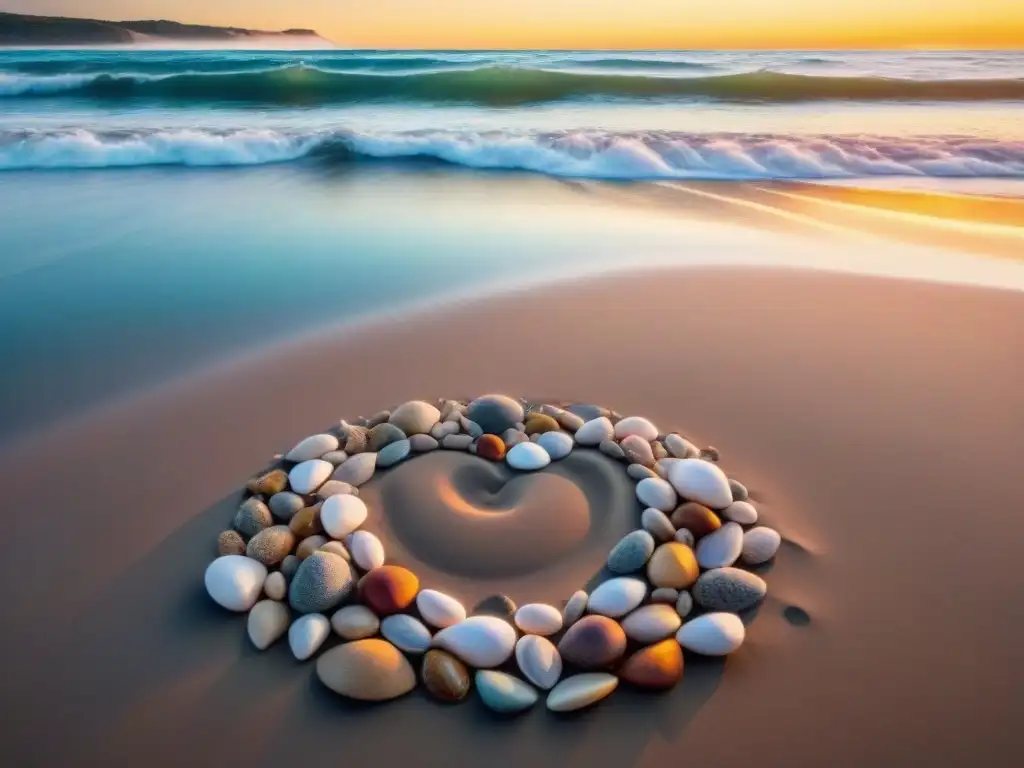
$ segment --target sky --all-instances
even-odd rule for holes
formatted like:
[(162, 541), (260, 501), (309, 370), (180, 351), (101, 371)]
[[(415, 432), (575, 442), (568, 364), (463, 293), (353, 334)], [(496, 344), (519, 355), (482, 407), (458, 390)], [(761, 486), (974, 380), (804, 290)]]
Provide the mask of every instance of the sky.
[(0, 11), (113, 19), (164, 18), (187, 22), (267, 29), (312, 28), (342, 46), (392, 48), (980, 48), (1024, 48), (1024, 0), (0, 0)]

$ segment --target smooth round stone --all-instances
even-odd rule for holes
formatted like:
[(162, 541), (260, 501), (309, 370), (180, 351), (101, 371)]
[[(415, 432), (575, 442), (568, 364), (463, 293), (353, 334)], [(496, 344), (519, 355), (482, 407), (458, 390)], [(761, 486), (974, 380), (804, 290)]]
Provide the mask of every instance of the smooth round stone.
[[(379, 452), (384, 448), (390, 445), (407, 439), (406, 434), (399, 428), (393, 424), (387, 423), (382, 423), (372, 428), (369, 433), (368, 440), (368, 450), (371, 452)], [(380, 458), (378, 455), (378, 467), (380, 464)]]
[(701, 615), (682, 625), (676, 636), (678, 643), (685, 649), (705, 656), (722, 656), (731, 653), (740, 647), (745, 637), (745, 628), (739, 617), (733, 613), (715, 612)]
[(294, 576), (297, 571), (301, 561), (297, 556), (293, 554), (286, 557), (279, 566), (279, 572), (285, 577), (286, 581), (290, 581)]
[(407, 438), (388, 445), (378, 452), (377, 457), (377, 466), (381, 468), (387, 468), (395, 465), (407, 458), (411, 451), (411, 443)]
[(368, 608), (362, 605), (350, 605), (341, 608), (331, 616), (331, 625), (335, 633), (345, 640), (350, 641), (358, 640), (373, 636), (379, 631), (381, 623), (379, 618)]
[(426, 652), (421, 669), (421, 676), (424, 686), (433, 697), (444, 702), (457, 702), (465, 698), (469, 694), (471, 679), (467, 667), (455, 657), (441, 650), (434, 649)]
[(351, 561), (351, 556), (342, 542), (334, 540), (330, 540), (318, 548), (319, 551), (329, 552), (342, 557), (348, 561)]
[(713, 509), (723, 509), (732, 503), (732, 493), (726, 476), (719, 467), (709, 462), (698, 459), (683, 459), (671, 465), (668, 478), (679, 494), (685, 499), (703, 504)]
[(757, 522), (758, 517), (758, 513), (755, 507), (747, 501), (733, 501), (722, 513), (722, 517), (730, 521), (735, 522), (741, 525), (752, 525)]
[(675, 532), (674, 540), (682, 544), (691, 548), (695, 547), (696, 540), (692, 532), (685, 528), (682, 528)]
[(407, 614), (396, 614), (382, 618), (380, 630), (382, 635), (399, 649), (407, 653), (419, 654), (427, 651), (431, 642), (431, 633), (424, 624), (414, 617)]
[(590, 612), (613, 618), (622, 616), (637, 608), (646, 596), (647, 586), (643, 580), (629, 577), (620, 577), (608, 580), (602, 583), (591, 593), (588, 603), (588, 608)]
[(584, 423), (575, 433), (574, 438), (579, 445), (586, 446), (598, 446), (603, 442), (611, 439), (614, 433), (614, 428), (610, 420), (606, 417), (600, 417)]
[(731, 567), (724, 567), (704, 572), (690, 591), (696, 603), (706, 610), (737, 613), (749, 609), (763, 600), (767, 592), (767, 584), (758, 576), (747, 571)]
[(306, 506), (305, 501), (297, 494), (287, 491), (282, 491), (271, 496), (268, 502), (268, 506), (273, 517), (288, 523), (294, 514)]
[(268, 567), (276, 566), (290, 553), (296, 542), (295, 537), (292, 532), (287, 526), (277, 525), (264, 529), (250, 539), (246, 548), (246, 555)]
[(598, 448), (600, 452), (609, 457), (616, 460), (625, 460), (625, 454), (620, 445), (613, 440), (604, 440), (599, 444)]
[(357, 530), (366, 521), (368, 514), (368, 508), (363, 500), (355, 496), (342, 494), (333, 496), (324, 501), (320, 509), (320, 524), (327, 533), (334, 538), (340, 540)]
[(658, 603), (644, 606), (629, 614), (621, 623), (623, 630), (628, 638), (643, 645), (647, 645), (672, 637), (681, 625), (681, 620), (673, 605)]
[(614, 427), (614, 437), (618, 440), (623, 440), (628, 437), (635, 436), (640, 438), (647, 443), (657, 439), (658, 435), (658, 429), (647, 419), (642, 417), (634, 416), (625, 418), (617, 422)]
[(620, 446), (627, 460), (632, 463), (640, 464), (646, 466), (654, 466), (655, 460), (651, 444), (638, 435), (629, 435), (621, 441)]
[(417, 453), (423, 453), (435, 450), (439, 448), (439, 441), (432, 436), (420, 434), (410, 436), (409, 441), (412, 452)]
[(369, 430), (364, 427), (358, 426), (349, 426), (344, 447), (346, 454), (351, 458), (355, 455), (363, 453), (367, 449)]
[(481, 457), (493, 461), (500, 461), (505, 457), (506, 451), (506, 446), (499, 436), (491, 434), (484, 434), (476, 441), (476, 454)]
[(536, 635), (528, 634), (519, 639), (516, 645), (515, 654), (517, 663), (522, 673), (528, 680), (541, 689), (547, 690), (553, 687), (561, 676), (562, 670), (562, 663), (560, 655), (555, 647), (547, 638)]
[(749, 501), (749, 492), (745, 485), (734, 479), (730, 478), (729, 483), (732, 494), (733, 501)]
[(218, 556), (233, 555), (245, 555), (246, 551), (246, 542), (239, 533), (233, 530), (222, 531), (218, 536)]
[(483, 428), (474, 421), (473, 421), (464, 417), (459, 420), (460, 427), (463, 431), (475, 440), (482, 436), (484, 432)]
[(598, 405), (591, 404), (577, 403), (567, 407), (567, 411), (582, 418), (585, 422), (604, 417), (608, 417), (612, 414), (608, 409)]
[(775, 556), (781, 544), (781, 535), (774, 529), (762, 526), (751, 529), (744, 533), (741, 554), (741, 559), (744, 564), (754, 566), (767, 562)]
[(535, 412), (527, 415), (525, 421), (523, 431), (530, 435), (535, 434), (541, 434), (549, 432), (560, 431), (561, 428), (557, 420), (551, 416)]
[(691, 586), (697, 579), (700, 573), (697, 560), (693, 551), (688, 547), (675, 541), (671, 541), (661, 545), (656, 549), (647, 565), (647, 578), (656, 587), (670, 587), (676, 589), (685, 589)]
[(575, 432), (585, 423), (583, 418), (576, 414), (566, 411), (560, 411), (555, 417), (559, 424), (562, 428), (571, 432)]
[(514, 616), (517, 610), (517, 607), (514, 601), (506, 595), (498, 594), (484, 598), (472, 610), (472, 615), (486, 615), (499, 617), (511, 624), (514, 623)]
[(487, 668), (496, 667), (508, 660), (513, 653), (517, 638), (514, 628), (505, 621), (495, 616), (472, 616), (461, 622), (441, 630), (434, 636), (433, 645), (449, 652), (474, 668)]
[(475, 681), (477, 691), (484, 704), (493, 711), (503, 714), (510, 714), (524, 711), (534, 706), (539, 698), (537, 691), (528, 684), (508, 674), (491, 670), (484, 670), (476, 672)]
[(587, 592), (583, 590), (577, 590), (570, 598), (567, 602), (562, 614), (563, 626), (567, 628), (577, 622), (584, 614), (589, 600), (589, 596)]
[(681, 591), (675, 605), (676, 612), (680, 617), (685, 619), (692, 611), (693, 607), (693, 599), (691, 594), (687, 591)]
[(298, 463), (321, 458), (326, 453), (337, 450), (339, 446), (339, 440), (332, 434), (317, 434), (306, 438), (293, 447), (284, 457), (286, 460)]
[(444, 593), (430, 589), (424, 589), (417, 594), (415, 600), (417, 609), (422, 617), (428, 624), (441, 629), (454, 625), (466, 618), (466, 610), (458, 600)]
[(359, 496), (359, 490), (348, 483), (336, 480), (328, 480), (316, 492), (317, 497), (324, 500), (337, 495), (348, 495)]
[(521, 631), (527, 634), (547, 636), (554, 634), (562, 628), (562, 616), (560, 611), (552, 605), (538, 603), (531, 603), (520, 607), (515, 614), (514, 621)]
[(378, 615), (383, 616), (403, 611), (411, 605), (416, 598), (419, 587), (418, 577), (410, 570), (397, 565), (383, 565), (368, 572), (358, 583), (358, 598)]
[(468, 450), (472, 444), (474, 438), (467, 434), (451, 434), (444, 437), (441, 442), (441, 447), (448, 450)]
[(272, 600), (257, 601), (247, 616), (247, 633), (252, 644), (259, 650), (265, 650), (284, 635), (290, 625), (290, 616), (287, 608), (283, 603)]
[(332, 479), (347, 483), (352, 486), (358, 487), (369, 481), (372, 477), (376, 468), (377, 454), (364, 452), (350, 457), (346, 462), (338, 467), (334, 472)]
[(291, 533), (300, 541), (323, 532), (322, 522), (320, 518), (321, 508), (320, 504), (314, 506), (304, 508), (296, 513), (288, 523), (288, 527)]
[(331, 451), (326, 453), (322, 456), (320, 458), (333, 464), (336, 466), (342, 464), (348, 458), (348, 454), (341, 450), (337, 450), (335, 451)]
[(522, 404), (516, 400), (504, 395), (491, 394), (480, 397), (471, 402), (466, 411), (467, 418), (479, 425), (484, 432), (494, 434), (499, 434), (523, 421), (525, 413)]
[(334, 470), (334, 465), (320, 459), (313, 459), (298, 464), (289, 472), (289, 481), (292, 488), (296, 493), (303, 494), (312, 493), (326, 481)]
[(509, 449), (521, 443), (530, 442), (529, 437), (522, 431), (513, 428), (505, 431), (501, 436), (508, 450)]
[(598, 615), (589, 615), (580, 619), (565, 632), (558, 644), (557, 649), (564, 661), (584, 669), (595, 669), (609, 666), (616, 662), (624, 653), (626, 648), (626, 636), (620, 625), (610, 618)]
[(721, 520), (712, 510), (705, 506), (696, 502), (686, 502), (672, 512), (671, 521), (676, 528), (689, 530), (695, 539), (699, 540), (721, 528)]
[(661, 478), (647, 478), (639, 481), (636, 486), (636, 496), (645, 507), (652, 507), (663, 512), (672, 512), (678, 504), (678, 498), (673, 486)]
[(289, 604), (300, 613), (326, 613), (338, 606), (352, 591), (354, 584), (351, 568), (345, 559), (333, 553), (315, 551), (301, 562), (289, 586)]
[(627, 682), (643, 689), (656, 690), (664, 690), (674, 687), (682, 679), (684, 664), (682, 652), (679, 643), (674, 639), (670, 638), (641, 649), (625, 660), (619, 671), (620, 677)]
[(658, 476), (654, 470), (640, 464), (632, 463), (627, 468), (627, 474), (632, 480), (640, 481), (649, 478), (657, 478)]
[(273, 525), (273, 518), (267, 505), (257, 498), (253, 497), (246, 500), (238, 508), (232, 522), (232, 527), (245, 538), (250, 538), (260, 531)]
[(445, 437), (452, 434), (459, 434), (461, 427), (459, 421), (444, 421), (432, 426), (430, 434), (435, 440), (440, 441)]
[(551, 458), (544, 449), (537, 444), (525, 442), (513, 446), (508, 452), (506, 459), (508, 463), (512, 468), (523, 471), (531, 471), (540, 469), (550, 464)]
[(662, 587), (652, 590), (650, 598), (653, 603), (662, 603), (674, 605), (678, 598), (680, 593), (677, 589), (666, 587)]
[(371, 571), (382, 566), (385, 561), (385, 555), (382, 543), (375, 535), (370, 532), (362, 530), (358, 530), (348, 536), (346, 541), (353, 560), (358, 567), (365, 571)]
[(403, 431), (404, 435), (429, 434), (433, 425), (440, 421), (441, 413), (438, 408), (426, 402), (420, 401), (411, 401), (401, 405), (390, 414), (389, 423)]
[(296, 548), (295, 553), (299, 560), (303, 561), (327, 543), (329, 539), (322, 535), (311, 535), (301, 540)]
[(246, 485), (247, 489), (254, 494), (258, 494), (266, 496), (271, 496), (287, 489), (288, 485), (288, 477), (287, 473), (280, 469), (274, 469), (256, 478), (250, 480)]
[(579, 710), (592, 705), (609, 696), (618, 685), (619, 680), (615, 675), (604, 673), (583, 673), (566, 679), (559, 683), (548, 695), (546, 705), (549, 710), (555, 712), (567, 712)]
[(287, 594), (287, 581), (284, 575), (278, 571), (269, 573), (262, 589), (269, 599), (277, 601), (283, 601)]
[(207, 568), (204, 575), (205, 586), (211, 598), (221, 606), (231, 611), (242, 612), (250, 610), (259, 598), (267, 575), (267, 568), (257, 561), (241, 555), (227, 555), (216, 558)]
[(696, 556), (698, 562), (702, 568), (707, 569), (720, 568), (733, 565), (739, 557), (742, 551), (744, 533), (742, 527), (736, 523), (730, 522), (724, 525), (718, 530), (704, 537), (697, 543)]
[(570, 454), (574, 446), (574, 442), (572, 436), (564, 432), (548, 432), (541, 435), (537, 441), (537, 445), (543, 449), (550, 457), (553, 460), (559, 460), (564, 458)]
[(373, 638), (343, 644), (332, 648), (319, 658), (316, 666), (317, 676), (323, 684), (338, 694), (357, 700), (370, 701), (380, 701), (393, 699), (412, 691), (416, 684), (416, 675), (411, 665), (398, 649), (386, 641)]
[(289, 646), (295, 658), (300, 661), (306, 660), (313, 656), (322, 645), (330, 633), (330, 622), (326, 617), (320, 614), (313, 613), (301, 616), (293, 622), (288, 631)]
[(680, 459), (689, 459), (699, 457), (699, 451), (697, 447), (684, 438), (677, 434), (670, 434), (665, 437), (664, 443), (667, 450), (671, 456)]
[(607, 566), (610, 571), (619, 574), (629, 574), (641, 569), (647, 562), (655, 548), (655, 542), (651, 534), (644, 530), (635, 530), (623, 537), (613, 548), (607, 557)]
[(675, 528), (665, 513), (658, 509), (650, 507), (643, 511), (641, 515), (641, 524), (643, 528), (651, 534), (656, 541), (662, 542), (672, 540), (676, 532)]

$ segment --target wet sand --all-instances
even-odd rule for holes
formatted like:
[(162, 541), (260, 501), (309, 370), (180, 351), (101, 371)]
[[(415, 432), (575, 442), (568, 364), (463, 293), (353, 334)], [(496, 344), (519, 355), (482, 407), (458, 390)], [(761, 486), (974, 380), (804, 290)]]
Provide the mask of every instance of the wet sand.
[[(4, 593), (2, 750), (9, 765), (41, 766), (522, 765), (1009, 765), (1018, 751), (1022, 584), (1012, 573), (1022, 535), (1019, 473), (1024, 361), (1012, 348), (1015, 330), (1024, 327), (1024, 296), (1016, 292), (789, 270), (691, 269), (579, 280), (311, 337), (62, 423), (8, 445), (0, 456), (7, 547), (0, 570)], [(787, 542), (766, 575), (770, 597), (753, 618), (745, 646), (725, 663), (688, 661), (682, 685), (663, 696), (620, 690), (594, 710), (566, 720), (538, 709), (514, 721), (495, 721), (474, 698), (457, 707), (440, 707), (418, 693), (380, 707), (349, 706), (317, 683), (312, 664), (297, 664), (283, 643), (263, 655), (248, 647), (244, 617), (226, 615), (205, 596), (201, 577), (247, 477), (306, 434), (407, 399), (490, 392), (595, 402), (645, 416), (722, 450), (724, 469), (748, 485), (766, 523), (780, 528)], [(390, 551), (468, 602), (500, 581), (516, 600), (567, 598), (594, 569), (604, 548), (632, 523), (613, 517), (636, 512), (609, 500), (622, 489), (601, 460), (563, 467), (564, 476), (511, 488), (507, 474), (466, 457), (441, 457), (403, 466), (365, 488)], [(567, 509), (560, 546), (529, 556), (523, 528), (481, 533), (458, 518), (459, 503), (508, 510), (543, 538), (538, 514), (556, 505)], [(450, 548), (491, 545), (490, 558), (474, 552), (453, 563)], [(586, 493), (608, 481), (605, 505)], [(561, 570), (553, 565), (569, 554), (580, 559)]]

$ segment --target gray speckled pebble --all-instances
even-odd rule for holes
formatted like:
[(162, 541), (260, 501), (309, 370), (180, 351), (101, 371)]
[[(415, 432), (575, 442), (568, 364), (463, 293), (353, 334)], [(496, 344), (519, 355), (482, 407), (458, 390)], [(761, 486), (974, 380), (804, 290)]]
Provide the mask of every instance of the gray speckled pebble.
[(607, 558), (607, 567), (613, 572), (619, 574), (628, 574), (641, 569), (647, 562), (653, 553), (655, 546), (655, 542), (651, 534), (644, 530), (635, 530), (623, 537), (613, 548)]
[(282, 491), (270, 497), (268, 504), (269, 509), (274, 517), (285, 522), (289, 521), (295, 513), (306, 506), (305, 501), (297, 494), (287, 491)]
[(273, 525), (271, 511), (265, 503), (256, 497), (251, 497), (241, 504), (234, 517), (232, 527), (246, 538), (250, 538), (264, 529)]
[(767, 592), (767, 586), (764, 580), (752, 573), (736, 568), (726, 567), (707, 571), (700, 576), (691, 591), (694, 599), (701, 607), (707, 610), (737, 613), (752, 607), (762, 600)]
[(315, 551), (301, 562), (290, 584), (288, 597), (290, 605), (300, 613), (321, 613), (330, 611), (340, 604), (350, 593), (355, 583), (349, 563), (337, 554), (321, 551)]

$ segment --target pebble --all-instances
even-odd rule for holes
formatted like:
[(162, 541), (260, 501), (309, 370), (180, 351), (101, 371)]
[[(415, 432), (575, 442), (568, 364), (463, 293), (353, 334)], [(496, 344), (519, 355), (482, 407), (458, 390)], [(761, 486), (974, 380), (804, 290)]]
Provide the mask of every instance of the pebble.
[(444, 593), (430, 589), (423, 589), (416, 596), (416, 606), (421, 616), (428, 624), (441, 629), (455, 624), (466, 619), (466, 610), (458, 600)]
[(664, 444), (670, 455), (678, 459), (689, 459), (699, 457), (699, 450), (689, 441), (677, 434), (670, 434), (665, 437)]
[(681, 528), (674, 534), (674, 540), (682, 544), (691, 548), (695, 547), (696, 540), (692, 532), (685, 528)]
[(277, 565), (290, 553), (296, 542), (295, 536), (287, 526), (277, 525), (264, 529), (250, 539), (246, 548), (246, 555), (268, 567)]
[(568, 406), (567, 411), (580, 417), (585, 421), (591, 421), (600, 418), (607, 418), (612, 414), (608, 409), (598, 405), (578, 403)]
[(286, 556), (279, 567), (279, 571), (287, 581), (291, 580), (297, 571), (301, 561), (295, 554)]
[(350, 459), (355, 455), (360, 454), (365, 451), (367, 447), (369, 430), (360, 426), (350, 426), (344, 447), (344, 450)]
[(466, 412), (467, 417), (481, 427), (485, 433), (499, 434), (523, 421), (524, 411), (522, 404), (518, 401), (504, 395), (497, 395), (493, 394), (480, 397), (470, 402)]
[(570, 598), (567, 602), (562, 612), (563, 626), (567, 628), (577, 622), (584, 614), (589, 600), (589, 596), (587, 592), (583, 590), (577, 590)]
[(520, 638), (515, 647), (515, 657), (520, 670), (527, 679), (536, 686), (544, 690), (549, 690), (557, 683), (562, 673), (562, 660), (557, 649), (547, 638), (532, 634), (528, 634)]
[(525, 442), (515, 445), (509, 450), (506, 458), (507, 462), (512, 468), (523, 471), (531, 471), (540, 469), (548, 465), (552, 459), (542, 447), (534, 443)]
[(414, 617), (407, 614), (393, 614), (382, 619), (380, 630), (382, 635), (399, 649), (407, 653), (420, 654), (426, 652), (431, 642), (431, 633), (424, 624)]
[(555, 417), (561, 427), (566, 430), (573, 432), (577, 431), (585, 423), (583, 418), (576, 414), (566, 411), (560, 411)]
[(671, 540), (676, 533), (676, 530), (669, 518), (660, 510), (650, 507), (643, 511), (641, 515), (641, 526), (653, 536), (655, 540), (661, 542)]
[(723, 511), (722, 516), (726, 519), (742, 525), (752, 525), (757, 522), (758, 517), (758, 513), (755, 507), (747, 501), (734, 501)]
[(608, 617), (597, 615), (589, 615), (584, 617), (570, 627), (564, 634), (558, 644), (557, 649), (564, 661), (584, 669), (595, 669), (609, 666), (616, 662), (625, 652), (627, 640), (622, 627), (616, 622)]
[(244, 555), (246, 552), (246, 545), (245, 541), (237, 531), (231, 530), (221, 532), (218, 536), (218, 556), (231, 555)]
[(523, 430), (529, 435), (560, 431), (561, 427), (556, 419), (550, 416), (537, 412), (528, 414), (525, 421)]
[(397, 442), (408, 439), (406, 433), (393, 424), (387, 423), (382, 423), (372, 428), (369, 433), (367, 447), (370, 452), (378, 452), (385, 447)]
[(706, 610), (738, 613), (751, 608), (762, 600), (767, 593), (767, 584), (760, 577), (747, 571), (731, 567), (723, 567), (703, 573), (691, 590), (695, 602)]
[(375, 427), (383, 423), (386, 423), (391, 416), (391, 412), (387, 410), (378, 411), (378, 412), (366, 420), (365, 426), (371, 430)]
[(608, 439), (601, 442), (598, 447), (600, 452), (616, 460), (625, 460), (625, 455), (620, 445), (613, 440)]
[(334, 692), (352, 699), (368, 701), (382, 701), (396, 698), (410, 692), (416, 686), (416, 675), (411, 665), (399, 650), (385, 640), (369, 638), (336, 646), (325, 653), (318, 659), (316, 667), (317, 675), (321, 682)]
[(718, 462), (720, 459), (720, 451), (711, 445), (700, 450), (699, 456), (701, 460), (712, 462)]
[(732, 495), (733, 501), (749, 501), (749, 492), (745, 485), (736, 480), (730, 478), (729, 483)]
[(650, 597), (652, 603), (657, 603), (674, 604), (678, 599), (680, 593), (677, 589), (666, 587), (661, 587), (653, 590)]
[(627, 468), (627, 475), (632, 479), (639, 481), (649, 478), (658, 478), (657, 473), (651, 468), (638, 464), (630, 464)]
[(681, 620), (673, 605), (661, 603), (645, 605), (630, 614), (621, 623), (622, 628), (628, 638), (643, 645), (648, 645), (672, 637), (681, 625)]
[(383, 565), (385, 561), (385, 555), (382, 543), (372, 532), (362, 530), (358, 530), (348, 536), (346, 543), (356, 565), (364, 571), (371, 571)]
[(677, 507), (678, 500), (675, 490), (668, 482), (659, 478), (648, 478), (639, 481), (636, 486), (636, 494), (641, 503), (648, 507), (652, 507), (663, 512), (671, 512)]
[(559, 460), (568, 456), (571, 452), (574, 445), (573, 438), (568, 434), (564, 432), (546, 432), (540, 436), (537, 441), (537, 445), (544, 449), (548, 454), (552, 460)]
[(653, 441), (651, 444), (653, 458), (657, 461), (669, 457), (668, 451), (660, 441)]
[(335, 633), (345, 640), (350, 641), (358, 640), (373, 636), (378, 632), (381, 624), (380, 619), (366, 606), (356, 604), (343, 607), (336, 611), (331, 618), (331, 625)]
[(424, 453), (438, 449), (439, 445), (439, 441), (430, 435), (420, 434), (410, 436), (409, 441), (411, 450), (416, 453)]
[(651, 690), (664, 690), (674, 687), (682, 679), (684, 664), (682, 652), (678, 641), (670, 638), (637, 651), (625, 661), (619, 671), (620, 678), (638, 687)]
[(403, 567), (394, 565), (383, 565), (372, 570), (360, 579), (358, 586), (359, 599), (379, 616), (384, 616), (406, 610), (413, 602), (419, 590), (419, 579), (413, 572)]
[(467, 434), (451, 434), (444, 437), (441, 442), (441, 447), (450, 450), (468, 450), (473, 441), (473, 437)]
[(700, 573), (697, 560), (692, 549), (676, 541), (671, 541), (661, 545), (656, 549), (647, 565), (647, 578), (656, 587), (669, 587), (677, 589), (685, 589), (694, 584)]
[(332, 479), (347, 483), (356, 487), (361, 486), (372, 478), (376, 467), (377, 453), (360, 453), (351, 457), (335, 470)]
[(676, 636), (678, 643), (685, 649), (705, 656), (722, 656), (731, 653), (740, 647), (745, 637), (745, 628), (739, 617), (733, 613), (715, 612), (701, 615), (682, 625)]
[(507, 596), (502, 594), (495, 594), (487, 597), (480, 601), (473, 609), (471, 615), (486, 615), (495, 616), (504, 620), (511, 624), (514, 624), (514, 616), (517, 610), (517, 606), (513, 600)]
[(319, 551), (315, 551), (302, 561), (290, 583), (288, 596), (290, 605), (299, 613), (325, 613), (337, 607), (352, 591), (354, 584), (351, 568), (345, 559), (335, 554)]
[(459, 420), (459, 422), (463, 431), (475, 440), (484, 434), (484, 430), (475, 422), (464, 417)]
[(296, 493), (303, 494), (312, 493), (326, 481), (334, 470), (334, 465), (321, 459), (313, 459), (298, 464), (289, 472), (289, 481), (292, 488)]
[(465, 665), (452, 655), (440, 650), (434, 649), (426, 652), (421, 669), (421, 676), (424, 686), (431, 695), (442, 702), (457, 702), (463, 700), (469, 693), (471, 681), (469, 671)]
[(505, 444), (498, 435), (486, 434), (480, 437), (476, 442), (476, 454), (481, 457), (492, 461), (500, 461), (505, 457), (506, 449)]
[(279, 601), (283, 601), (287, 594), (287, 581), (284, 575), (278, 571), (274, 571), (268, 575), (264, 583), (263, 590), (267, 597), (272, 600)]
[(476, 673), (475, 678), (476, 689), (483, 703), (493, 711), (503, 714), (510, 714), (524, 711), (534, 706), (539, 698), (537, 691), (528, 684), (517, 678), (505, 673), (491, 670), (481, 670)]
[(395, 465), (406, 459), (409, 455), (411, 451), (411, 443), (407, 438), (399, 441), (392, 443), (383, 448), (377, 455), (377, 466), (381, 468), (387, 468)]
[(302, 497), (292, 492), (287, 491), (283, 491), (272, 495), (269, 499), (268, 506), (273, 517), (286, 522), (290, 521), (293, 515), (306, 506), (306, 504)]
[(259, 650), (265, 650), (283, 636), (288, 629), (290, 622), (290, 616), (287, 608), (284, 604), (271, 599), (257, 602), (250, 611), (247, 618), (247, 634), (253, 645)]
[(655, 540), (646, 530), (635, 530), (623, 537), (613, 548), (609, 554), (606, 563), (609, 570), (618, 574), (628, 574), (640, 570), (648, 561), (655, 549)]
[(502, 439), (505, 444), (507, 449), (509, 449), (521, 443), (529, 442), (529, 437), (523, 432), (514, 428), (510, 429), (501, 434)]
[(325, 461), (328, 461), (336, 466), (341, 464), (348, 459), (348, 455), (345, 451), (339, 450), (326, 452), (321, 458)]
[(255, 494), (261, 494), (266, 496), (270, 496), (285, 490), (288, 486), (288, 477), (287, 473), (280, 469), (275, 469), (249, 481), (246, 486), (248, 490)]
[(732, 503), (732, 494), (726, 475), (714, 464), (698, 459), (684, 459), (674, 463), (669, 470), (669, 480), (681, 496), (685, 499), (703, 504), (713, 509), (722, 509)]
[(458, 421), (444, 421), (435, 425), (431, 429), (430, 436), (439, 442), (445, 437), (454, 434), (458, 434), (461, 428)]
[(648, 443), (658, 438), (658, 429), (648, 419), (641, 417), (634, 416), (625, 418), (617, 422), (614, 428), (614, 435), (616, 439), (621, 440), (630, 436), (636, 436)]
[(512, 656), (516, 642), (516, 633), (512, 626), (505, 621), (495, 616), (472, 616), (463, 621), (439, 631), (434, 637), (433, 642), (434, 646), (450, 652), (469, 665), (478, 669), (496, 667), (502, 664)]
[(587, 446), (598, 446), (604, 441), (611, 439), (614, 433), (614, 428), (610, 420), (606, 417), (599, 417), (585, 423), (575, 432), (574, 440), (580, 445)]
[(692, 611), (693, 607), (693, 599), (691, 594), (687, 591), (681, 591), (675, 605), (676, 612), (680, 617), (685, 619)]
[(669, 472), (674, 463), (678, 463), (679, 459), (669, 458), (659, 459), (655, 464), (654, 469), (657, 476), (663, 479), (668, 479)]
[(206, 569), (204, 579), (206, 589), (213, 600), (223, 607), (231, 611), (242, 612), (250, 610), (259, 598), (267, 575), (267, 568), (256, 560), (240, 555), (227, 555), (216, 558)]
[(232, 522), (232, 527), (245, 538), (250, 538), (262, 530), (273, 525), (273, 519), (270, 511), (266, 504), (256, 497), (252, 497), (243, 502), (237, 510)]
[(336, 539), (342, 539), (358, 529), (366, 520), (368, 516), (368, 509), (364, 501), (356, 496), (346, 495), (337, 495), (329, 498), (322, 504), (319, 515), (320, 524), (329, 535)]
[(548, 695), (546, 705), (549, 710), (555, 712), (566, 712), (575, 711), (592, 705), (609, 696), (617, 687), (619, 680), (615, 675), (604, 673), (583, 673), (566, 679), (559, 683)]
[(671, 515), (671, 520), (676, 528), (689, 530), (697, 541), (721, 528), (721, 520), (712, 510), (705, 506), (696, 502), (686, 502), (678, 507)]
[(733, 565), (739, 557), (742, 551), (744, 531), (737, 523), (729, 522), (724, 525), (718, 530), (698, 541), (696, 551), (696, 558), (701, 567), (705, 569), (720, 568)]
[(284, 458), (289, 461), (299, 463), (320, 458), (325, 454), (339, 449), (339, 440), (332, 434), (316, 434), (304, 439), (285, 454)]
[(515, 613), (514, 620), (517, 627), (527, 635), (537, 635), (546, 636), (554, 634), (561, 630), (563, 622), (561, 612), (553, 606), (540, 603), (530, 603), (519, 608)]
[(294, 621), (288, 631), (289, 646), (295, 658), (300, 661), (306, 660), (313, 656), (322, 645), (330, 633), (330, 622), (325, 616), (315, 613), (310, 613), (300, 617)]
[(317, 497), (324, 500), (337, 495), (348, 495), (359, 496), (359, 490), (346, 482), (335, 480), (328, 480), (316, 492)]
[(441, 412), (437, 407), (422, 401), (411, 401), (401, 405), (390, 414), (389, 422), (401, 430), (405, 435), (428, 434), (433, 426), (441, 420)]
[(646, 466), (654, 466), (655, 460), (651, 444), (638, 435), (630, 435), (621, 441), (620, 446), (623, 451), (626, 458), (629, 462), (640, 464)]
[(591, 593), (588, 603), (588, 610), (592, 613), (615, 618), (625, 615), (640, 605), (646, 595), (647, 585), (643, 580), (630, 577), (620, 577), (608, 580), (602, 583)]
[(351, 562), (351, 556), (350, 554), (341, 541), (329, 540), (318, 548), (318, 551), (330, 552), (342, 557), (347, 561)]
[(767, 562), (775, 556), (781, 544), (782, 539), (779, 533), (773, 529), (764, 526), (751, 529), (744, 533), (741, 551), (741, 559), (744, 564), (754, 566)]
[(328, 542), (328, 538), (322, 535), (313, 535), (301, 540), (295, 550), (295, 554), (300, 561), (307, 559), (310, 555), (319, 550), (322, 546)]

